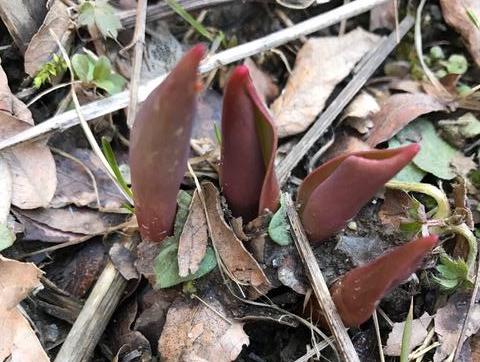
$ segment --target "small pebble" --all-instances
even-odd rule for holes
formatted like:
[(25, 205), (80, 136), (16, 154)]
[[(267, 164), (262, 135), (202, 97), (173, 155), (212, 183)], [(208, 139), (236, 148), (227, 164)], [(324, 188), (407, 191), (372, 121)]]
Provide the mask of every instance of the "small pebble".
[(354, 221), (352, 221), (348, 223), (347, 226), (350, 230), (357, 231), (358, 227), (357, 228), (357, 223)]

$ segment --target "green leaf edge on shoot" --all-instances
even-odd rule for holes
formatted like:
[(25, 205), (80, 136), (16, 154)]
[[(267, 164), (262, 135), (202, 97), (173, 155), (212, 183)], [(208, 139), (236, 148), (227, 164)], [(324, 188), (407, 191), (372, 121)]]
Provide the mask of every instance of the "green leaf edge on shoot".
[(479, 18), (474, 10), (470, 8), (469, 8), (467, 9), (466, 10), (467, 16), (468, 16), (470, 20), (476, 28), (480, 30), (480, 18)]
[(280, 198), (280, 207), (271, 219), (268, 228), (268, 233), (271, 239), (276, 243), (281, 246), (285, 246), (291, 244), (293, 240), (292, 239), (290, 233), (290, 225), (288, 220), (284, 203), (284, 194), (282, 194)]

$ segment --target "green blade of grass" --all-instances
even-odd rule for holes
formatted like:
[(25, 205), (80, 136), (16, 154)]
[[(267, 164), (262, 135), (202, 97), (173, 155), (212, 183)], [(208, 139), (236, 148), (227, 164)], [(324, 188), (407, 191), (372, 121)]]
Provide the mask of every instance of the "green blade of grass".
[(214, 41), (214, 38), (210, 32), (199, 22), (189, 13), (175, 0), (164, 0), (172, 9), (175, 12), (180, 16), (196, 30), (200, 34), (206, 38), (210, 41)]
[(119, 184), (126, 193), (131, 197), (133, 197), (132, 191), (128, 186), (122, 175), (117, 162), (112, 148), (110, 144), (106, 138), (102, 136), (102, 149), (106, 159), (112, 169), (116, 179)]
[(408, 314), (405, 323), (402, 337), (402, 341), (400, 358), (400, 362), (408, 362), (409, 351), (410, 347), (410, 341), (412, 332), (413, 312), (413, 298), (412, 298)]

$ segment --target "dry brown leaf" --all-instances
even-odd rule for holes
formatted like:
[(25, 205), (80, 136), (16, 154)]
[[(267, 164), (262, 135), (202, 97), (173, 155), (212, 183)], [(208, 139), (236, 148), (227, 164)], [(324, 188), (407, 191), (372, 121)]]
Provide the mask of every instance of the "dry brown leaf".
[(49, 361), (48, 357), (31, 327), (17, 306), (31, 291), (41, 286), (40, 279), (42, 272), (33, 263), (24, 263), (5, 258), (0, 255), (0, 357), (0, 361), (4, 361), (10, 357), (12, 361), (33, 361), (40, 362)]
[(198, 269), (201, 262), (205, 254), (208, 240), (207, 223), (202, 203), (197, 190), (194, 191), (188, 215), (179, 239), (178, 256), (179, 277), (185, 277), (190, 274), (194, 274)]
[(203, 193), (205, 198), (207, 219), (209, 232), (213, 244), (223, 263), (231, 275), (240, 283), (250, 285), (259, 289), (267, 288), (270, 283), (259, 264), (245, 248), (243, 244), (237, 237), (231, 228), (225, 222), (220, 202), (220, 196), (219, 192), (213, 184), (208, 182), (202, 185)]
[(437, 111), (445, 111), (446, 107), (435, 98), (426, 94), (420, 93), (416, 94), (394, 94), (387, 99), (382, 106), (380, 111), (375, 114), (372, 119), (374, 124), (366, 143), (373, 147), (380, 143), (388, 140), (401, 130), (408, 124), (421, 115)]
[[(49, 148), (44, 143), (38, 142), (26, 144), (17, 146), (12, 149), (3, 152), (3, 156), (9, 166), (12, 176), (12, 204), (27, 209), (47, 206), (54, 194), (57, 182), (55, 164)], [(11, 93), (6, 75), (0, 66), (0, 140), (3, 140), (33, 126), (33, 119), (31, 114), (27, 107)]]
[(164, 327), (158, 345), (158, 349), (163, 361), (169, 362), (180, 361), (206, 361), (227, 362), (235, 360), (242, 350), (242, 345), (249, 345), (249, 338), (243, 330), (243, 324), (237, 321), (224, 319), (220, 315), (226, 315), (226, 310), (219, 301), (212, 298), (204, 300), (208, 305), (192, 300), (187, 303), (181, 299), (177, 300), (169, 309)]
[[(457, 293), (450, 298), (446, 306), (438, 309), (434, 319), (435, 331), (441, 344), (436, 350), (433, 359), (434, 362), (438, 362), (443, 361), (453, 352), (457, 345), (458, 335), (462, 329), (462, 326), (469, 303), (470, 297), (470, 293)], [(472, 309), (464, 337), (466, 338), (478, 332), (480, 328), (480, 304), (475, 304)]]
[(54, 0), (53, 4), (50, 8), (43, 23), (37, 32), (32, 38), (25, 52), (24, 61), (25, 72), (32, 77), (39, 71), (44, 64), (51, 60), (52, 55), (58, 52), (58, 46), (56, 41), (50, 32), (53, 31), (60, 41), (64, 48), (68, 50), (73, 37), (73, 27), (70, 19), (68, 7), (60, 0)]
[(91, 176), (88, 174), (87, 169), (93, 174), (98, 191), (100, 206), (105, 209), (120, 209), (124, 203), (124, 198), (120, 193), (106, 172), (100, 160), (93, 151), (86, 149), (75, 149), (71, 154), (77, 161), (60, 155), (54, 155), (57, 170), (58, 184), (54, 195), (49, 205), (50, 207), (59, 208), (71, 204), (78, 206), (88, 206), (94, 208), (98, 207), (96, 194)]
[(480, 2), (477, 0), (440, 0), (443, 16), (446, 22), (458, 32), (461, 36), (472, 57), (478, 66), (480, 66), (480, 30), (476, 28), (472, 21), (468, 17), (466, 10), (469, 9), (478, 15), (480, 14)]
[(134, 265), (135, 258), (131, 251), (121, 244), (122, 243), (116, 242), (109, 250), (109, 255), (112, 263), (115, 267), (126, 280), (137, 279), (140, 277)]
[(11, 172), (7, 162), (0, 155), (0, 224), (6, 224), (8, 216), (9, 215), (13, 189), (12, 184), (13, 183), (12, 178)]
[(383, 28), (391, 30), (395, 29), (395, 2), (389, 0), (389, 2), (375, 6), (370, 12), (370, 23), (369, 30), (372, 31)]
[[(410, 338), (409, 349), (409, 353), (416, 347), (423, 343), (428, 332), (427, 329), (433, 318), (432, 316), (425, 312), (421, 317), (412, 321), (412, 333)], [(384, 347), (384, 351), (385, 355), (392, 356), (400, 356), (401, 352), (401, 348), (404, 328), (406, 322), (402, 322), (398, 323), (394, 323), (392, 330), (389, 334), (386, 346)]]
[(276, 98), (279, 94), (279, 88), (274, 82), (271, 76), (259, 68), (251, 58), (247, 58), (244, 62), (244, 64), (249, 70), (252, 81), (259, 94), (265, 102), (269, 103)]
[(401, 190), (387, 189), (384, 196), (384, 201), (378, 214), (379, 219), (381, 223), (395, 230), (399, 230), (401, 224), (408, 221), (409, 213), (412, 208), (417, 207), (416, 212), (419, 216), (426, 219), (425, 210), (422, 204), (415, 204), (414, 199), (407, 193)]
[(308, 128), (323, 109), (328, 98), (338, 83), (347, 77), (357, 62), (379, 42), (380, 37), (370, 33), (360, 28), (358, 28), (342, 36), (336, 37), (310, 38), (299, 51), (293, 71), (282, 94), (275, 101), (270, 108), (277, 123), (279, 136), (284, 137), (301, 133)]
[(52, 242), (59, 242), (59, 240), (52, 240), (48, 238), (51, 236), (48, 232), (43, 239), (40, 232), (27, 229), (31, 228), (46, 227), (47, 230), (51, 229), (62, 235), (73, 236), (71, 237), (90, 235), (99, 235), (106, 234), (112, 226), (116, 226), (125, 221), (125, 215), (108, 213), (100, 213), (96, 211), (82, 208), (71, 207), (59, 209), (43, 209), (41, 208), (33, 210), (16, 210), (16, 215), (23, 217), (22, 222), (26, 228), (25, 239), (31, 239), (30, 233), (34, 233), (41, 241)]

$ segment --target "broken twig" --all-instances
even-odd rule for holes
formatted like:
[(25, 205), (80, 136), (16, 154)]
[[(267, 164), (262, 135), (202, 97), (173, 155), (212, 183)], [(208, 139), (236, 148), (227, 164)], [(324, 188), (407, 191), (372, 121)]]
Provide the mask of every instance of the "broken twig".
[(326, 321), (330, 328), (335, 340), (341, 360), (349, 362), (360, 361), (352, 342), (334, 304), (322, 273), (319, 267), (308, 240), (290, 195), (286, 194), (285, 201), (286, 210), (292, 229), (292, 235), (299, 253), (306, 269), (311, 285)]

